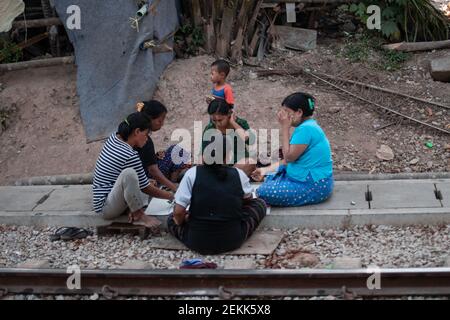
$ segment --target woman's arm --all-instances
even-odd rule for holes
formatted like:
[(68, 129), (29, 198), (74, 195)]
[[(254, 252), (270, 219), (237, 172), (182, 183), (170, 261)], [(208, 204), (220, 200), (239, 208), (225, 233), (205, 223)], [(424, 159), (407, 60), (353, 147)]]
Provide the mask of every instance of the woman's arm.
[(245, 130), (238, 124), (236, 120), (237, 120), (236, 113), (235, 115), (234, 110), (232, 114), (231, 113), (230, 123), (233, 127), (239, 137), (245, 142), (249, 139), (249, 133)]
[(173, 216), (174, 221), (177, 225), (181, 225), (185, 222), (186, 222), (189, 216), (189, 215), (186, 210), (186, 208), (178, 204), (176, 204), (174, 209)]
[(177, 186), (172, 182), (164, 176), (164, 175), (159, 169), (157, 164), (153, 164), (155, 165), (150, 165), (148, 168), (149, 174), (159, 183), (169, 188), (173, 191), (176, 192), (177, 188)]
[(291, 145), (290, 142), (290, 134), (289, 134), (291, 122), (286, 112), (280, 111), (278, 115), (279, 122), (281, 126), (282, 143), (282, 147), (283, 155), (285, 162), (288, 163), (295, 162), (304, 152), (308, 146), (307, 144), (295, 144)]
[(288, 163), (294, 162), (298, 160), (298, 159), (304, 152), (308, 146), (309, 145), (303, 144), (290, 144), (290, 142), (289, 127), (282, 126), (282, 148), (284, 160)]
[(277, 171), (281, 164), (282, 165), (286, 165), (286, 161), (284, 159), (280, 161), (275, 163), (274, 163), (267, 167), (264, 167), (256, 169), (251, 175), (251, 176), (255, 181), (260, 182), (264, 180), (264, 176), (272, 172), (273, 172)]
[(166, 191), (160, 189), (150, 184), (150, 185), (143, 189), (141, 191), (153, 197), (158, 198), (170, 200), (172, 200), (175, 198), (174, 197), (173, 193)]

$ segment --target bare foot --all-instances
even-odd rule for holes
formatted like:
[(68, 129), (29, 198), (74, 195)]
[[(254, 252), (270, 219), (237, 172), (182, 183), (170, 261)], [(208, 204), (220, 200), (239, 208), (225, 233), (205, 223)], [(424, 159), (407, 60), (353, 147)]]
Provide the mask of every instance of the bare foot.
[(134, 220), (133, 224), (138, 225), (142, 225), (148, 228), (152, 229), (156, 229), (161, 223), (158, 219), (144, 214), (143, 216), (136, 220)]
[(128, 221), (129, 223), (133, 223), (135, 221), (139, 220), (145, 213), (143, 209), (140, 209), (134, 212), (129, 212), (128, 215)]

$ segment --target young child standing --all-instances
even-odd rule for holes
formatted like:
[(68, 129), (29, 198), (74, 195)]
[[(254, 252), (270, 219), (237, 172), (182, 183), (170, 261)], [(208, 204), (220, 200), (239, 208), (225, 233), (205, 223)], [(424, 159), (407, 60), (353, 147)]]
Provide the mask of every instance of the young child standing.
[(208, 105), (212, 99), (222, 99), (226, 101), (230, 105), (234, 107), (234, 99), (232, 87), (226, 81), (230, 71), (230, 66), (228, 62), (224, 60), (220, 59), (212, 63), (211, 68), (211, 80), (213, 84), (213, 88), (211, 92), (212, 96), (207, 98)]

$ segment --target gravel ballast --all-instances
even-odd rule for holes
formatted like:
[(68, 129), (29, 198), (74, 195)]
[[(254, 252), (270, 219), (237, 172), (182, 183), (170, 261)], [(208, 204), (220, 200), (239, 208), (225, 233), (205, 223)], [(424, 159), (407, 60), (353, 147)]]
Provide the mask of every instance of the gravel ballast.
[(225, 255), (203, 256), (191, 251), (154, 249), (149, 246), (155, 239), (140, 240), (138, 236), (122, 235), (103, 237), (92, 236), (84, 239), (65, 242), (61, 241), (50, 242), (49, 237), (57, 228), (36, 228), (12, 226), (0, 226), (0, 267), (14, 267), (28, 260), (48, 260), (51, 268), (64, 268), (76, 264), (83, 269), (117, 269), (129, 260), (143, 260), (150, 268), (161, 269), (177, 269), (184, 259), (200, 258), (217, 263), (219, 268), (223, 268), (225, 263), (238, 259), (254, 260), (257, 269), (270, 268), (301, 268), (305, 267), (322, 268), (333, 268), (334, 259), (344, 257), (360, 259), (362, 268), (376, 266), (383, 268), (434, 267), (442, 267), (450, 253), (449, 225), (444, 226), (415, 226), (405, 227), (383, 226), (359, 226), (344, 230), (340, 229), (315, 230), (309, 229), (292, 229), (284, 230), (284, 238), (271, 256), (259, 255)]

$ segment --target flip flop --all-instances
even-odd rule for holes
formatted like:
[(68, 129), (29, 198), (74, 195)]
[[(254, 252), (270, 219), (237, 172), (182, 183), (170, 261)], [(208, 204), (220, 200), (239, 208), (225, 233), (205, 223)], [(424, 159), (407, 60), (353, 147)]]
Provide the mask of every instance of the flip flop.
[(54, 241), (61, 240), (61, 236), (63, 235), (70, 234), (74, 229), (78, 229), (74, 227), (60, 227), (62, 228), (58, 228), (50, 237), (50, 241)]
[(189, 259), (183, 261), (180, 267), (180, 269), (215, 269), (217, 268), (217, 264), (213, 262), (207, 262), (200, 259)]
[(83, 228), (73, 228), (71, 231), (62, 235), (61, 235), (60, 239), (65, 241), (77, 239), (82, 239), (87, 237), (88, 236), (92, 236), (93, 234), (93, 232), (85, 229)]

